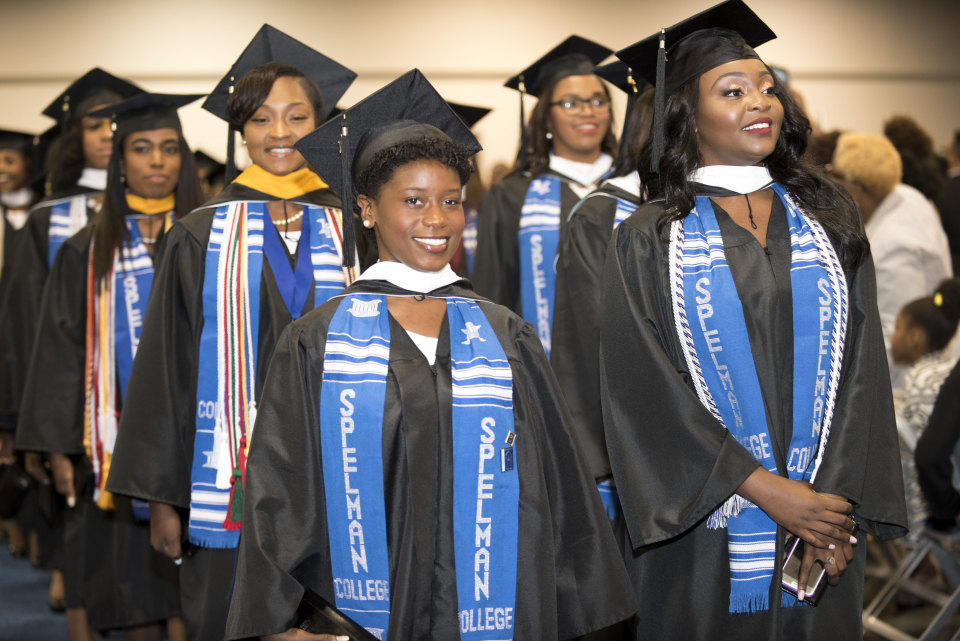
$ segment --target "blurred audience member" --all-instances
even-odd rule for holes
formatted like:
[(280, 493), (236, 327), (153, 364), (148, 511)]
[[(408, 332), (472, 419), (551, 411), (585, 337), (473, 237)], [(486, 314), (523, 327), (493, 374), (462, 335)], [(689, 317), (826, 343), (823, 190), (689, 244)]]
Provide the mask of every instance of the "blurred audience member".
[(926, 428), (918, 442), (915, 454), (915, 460), (919, 484), (923, 494), (929, 514), (928, 524), (939, 530), (956, 528), (956, 519), (960, 511), (960, 493), (956, 490), (958, 471), (954, 468), (957, 461), (955, 450), (960, 439), (960, 367), (955, 367), (941, 388)]
[(491, 172), (491, 176), (490, 185), (495, 184), (513, 172), (513, 165), (502, 162), (498, 162), (493, 168)]
[[(896, 363), (910, 367), (905, 376), (903, 402), (898, 408), (899, 417), (905, 421), (915, 439), (919, 439), (926, 428), (942, 385), (956, 364), (958, 359), (945, 351), (960, 322), (960, 279), (948, 279), (940, 284), (933, 296), (918, 299), (906, 305), (897, 317), (895, 331), (891, 339), (892, 354)], [(928, 513), (917, 482), (913, 452), (905, 452), (902, 461), (910, 531), (907, 542), (916, 544)]]
[(940, 161), (934, 152), (933, 138), (910, 116), (898, 115), (887, 121), (884, 126), (884, 133), (900, 154), (902, 163), (902, 182), (917, 189), (927, 198), (931, 200), (935, 199), (942, 190), (945, 179)]
[(933, 294), (939, 283), (952, 275), (948, 243), (936, 211), (931, 203), (916, 189), (900, 183), (902, 169), (900, 157), (892, 143), (884, 137), (866, 133), (845, 133), (839, 137), (833, 161), (833, 169), (839, 176), (861, 211), (876, 270), (878, 303), (894, 388), (902, 388), (906, 368), (897, 366), (892, 359), (891, 340), (898, 313), (910, 301)]
[(832, 168), (832, 162), (838, 139), (842, 135), (841, 131), (836, 130), (831, 132), (815, 133), (810, 136), (806, 154), (806, 158), (817, 166), (825, 169), (829, 172)]
[(948, 239), (952, 256), (954, 272), (960, 267), (960, 130), (957, 130), (946, 150), (946, 158), (948, 165), (948, 180), (935, 202), (941, 217), (941, 222)]

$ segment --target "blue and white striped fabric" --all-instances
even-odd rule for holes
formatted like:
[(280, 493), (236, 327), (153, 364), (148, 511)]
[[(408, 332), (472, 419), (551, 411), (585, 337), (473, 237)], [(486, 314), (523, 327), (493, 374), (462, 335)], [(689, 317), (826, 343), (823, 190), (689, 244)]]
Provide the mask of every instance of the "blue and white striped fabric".
[[(247, 336), (238, 337), (244, 346), (254, 346), (245, 352), (246, 370), (255, 374), (258, 342), (260, 286), (263, 261), (264, 204), (241, 202), (228, 203), (217, 208), (212, 225), (206, 256), (202, 298), (204, 322), (200, 340), (196, 427), (191, 482), (191, 502), (189, 518), (189, 539), (193, 544), (214, 548), (235, 548), (239, 542), (240, 530), (228, 530), (224, 527), (231, 495), (231, 466), (226, 421), (221, 400), (225, 341), (220, 326), (223, 322), (221, 290), (235, 291), (235, 284), (220, 282), (220, 257), (224, 247), (226, 229), (236, 229), (239, 216), (246, 216), (247, 274), (250, 315), (246, 323)], [(254, 376), (248, 375), (251, 399)]]
[[(515, 460), (512, 370), (500, 343), (475, 300), (448, 297), (447, 306), (452, 367), (454, 484), (454, 527), (460, 637), (465, 641), (501, 641), (513, 638), (516, 598), (519, 479)], [(387, 639), (390, 621), (389, 558), (387, 549), (382, 450), (382, 431), (391, 339), (386, 296), (353, 293), (342, 299), (328, 330), (320, 398), (321, 441), (327, 521), (336, 605), (379, 639)]]
[(617, 204), (614, 222), (614, 229), (634, 212), (635, 212), (638, 206), (636, 204), (621, 198), (616, 198)]
[(315, 297), (315, 307), (319, 307), (333, 297), (341, 293), (348, 284), (342, 261), (342, 234), (338, 234), (337, 229), (342, 230), (342, 220), (340, 210), (306, 205), (304, 215), (311, 218), (311, 235), (310, 242), (311, 256), (316, 284)]
[(561, 179), (552, 175), (545, 175), (531, 181), (521, 211), (519, 227), (520, 262), (520, 284), (523, 319), (533, 324), (549, 359), (551, 349), (553, 313), (554, 309), (556, 274), (554, 263), (560, 239), (561, 193)]
[[(724, 252), (723, 239), (709, 198), (697, 198), (695, 210), (672, 226), (670, 260), (673, 309), (680, 340), (700, 401), (767, 470), (777, 474), (762, 396), (740, 299)], [(791, 279), (793, 298), (794, 357), (793, 430), (786, 470), (790, 479), (813, 481), (826, 448), (838, 385), (847, 315), (847, 289), (841, 265), (822, 227), (799, 210), (783, 187), (772, 186), (786, 207), (791, 236)], [(750, 612), (769, 609), (770, 585), (778, 556), (775, 544), (777, 525), (763, 511), (736, 494), (710, 516), (707, 526), (713, 529), (727, 528), (731, 578), (730, 612)], [(783, 605), (792, 605), (797, 600), (784, 596)]]
[(87, 199), (92, 194), (82, 194), (56, 201), (41, 203), (40, 206), (51, 206), (51, 212), (48, 233), (48, 269), (52, 269), (57, 252), (62, 244), (88, 224), (88, 216)]

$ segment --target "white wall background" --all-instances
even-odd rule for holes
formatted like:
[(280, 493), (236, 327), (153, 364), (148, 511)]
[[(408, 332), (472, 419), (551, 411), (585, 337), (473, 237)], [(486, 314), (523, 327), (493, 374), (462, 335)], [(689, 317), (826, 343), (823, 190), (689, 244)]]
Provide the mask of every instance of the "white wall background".
[[(0, 0), (0, 127), (38, 132), (53, 124), (39, 112), (75, 77), (97, 65), (153, 91), (202, 93), (210, 90), (265, 21), (355, 70), (360, 76), (340, 103), (349, 106), (412, 67), (419, 67), (447, 99), (496, 109), (475, 128), (486, 150), (479, 157), (485, 174), (496, 161), (511, 161), (517, 147), (518, 96), (501, 83), (573, 32), (618, 49), (713, 4), (715, 0), (486, 0), (482, 2), (447, 0), (265, 0)], [(827, 127), (881, 132), (883, 120), (896, 113), (911, 113), (942, 143), (960, 124), (960, 0), (747, 0), (780, 37), (758, 50), (767, 62), (788, 68), (812, 115)], [(190, 144), (222, 159), (225, 149), (226, 124), (200, 109), (199, 102), (181, 111)]]

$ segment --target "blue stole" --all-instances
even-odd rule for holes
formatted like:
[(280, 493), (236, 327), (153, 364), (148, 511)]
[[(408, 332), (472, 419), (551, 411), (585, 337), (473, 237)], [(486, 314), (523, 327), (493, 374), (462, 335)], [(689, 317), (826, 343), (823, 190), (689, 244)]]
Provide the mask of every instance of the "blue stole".
[[(125, 219), (130, 236), (124, 243), (117, 257), (117, 264), (115, 268), (115, 309), (119, 311), (115, 315), (115, 350), (120, 399), (123, 400), (139, 342), (144, 317), (154, 274), (154, 265), (149, 255), (136, 220), (139, 216), (132, 216)], [(148, 502), (132, 499), (134, 518), (139, 521), (149, 520), (150, 514)]]
[[(685, 355), (700, 401), (770, 473), (778, 473), (766, 419), (765, 409), (740, 299), (724, 251), (722, 235), (710, 199), (698, 196), (694, 211), (672, 227), (671, 268), (674, 312)], [(782, 185), (772, 186), (786, 207), (791, 237), (794, 347), (793, 432), (787, 462), (789, 479), (812, 481), (826, 447), (839, 378), (846, 321), (847, 289), (840, 262), (821, 227), (797, 208)], [(776, 546), (777, 525), (763, 511), (736, 494), (708, 518), (708, 528), (727, 528), (731, 582), (729, 612), (743, 613), (768, 609), (771, 582), (779, 555)], [(797, 600), (784, 594), (782, 604), (789, 607)]]
[(638, 206), (637, 204), (618, 197), (615, 197), (617, 204), (614, 223), (614, 229), (634, 212), (637, 210)]
[[(295, 271), (291, 269), (283, 243), (270, 216), (263, 214), (264, 228), (263, 252), (266, 256), (283, 299), (294, 320), (299, 319), (311, 288), (315, 288), (311, 252), (301, 251), (298, 244)], [(314, 242), (311, 233), (311, 215), (305, 210), (301, 224), (301, 242)], [(323, 215), (322, 209), (319, 214)]]
[(561, 192), (561, 179), (552, 175), (544, 175), (531, 181), (521, 210), (519, 238), (520, 258), (520, 281), (522, 308), (522, 317), (533, 325), (548, 357), (550, 356), (555, 293), (556, 273), (554, 263), (560, 238)]
[(240, 530), (228, 530), (224, 528), (230, 497), (230, 486), (221, 482), (218, 487), (217, 453), (221, 446), (216, 443), (217, 416), (222, 412), (219, 402), (218, 360), (221, 354), (218, 345), (223, 332), (219, 331), (218, 300), (218, 276), (220, 255), (233, 240), (223, 237), (228, 216), (245, 215), (239, 208), (246, 208), (247, 258), (248, 262), (247, 279), (249, 290), (251, 319), (246, 327), (251, 336), (241, 341), (252, 372), (256, 371), (257, 350), (247, 348), (258, 345), (260, 285), (263, 261), (263, 233), (264, 203), (251, 202), (228, 203), (217, 208), (210, 235), (205, 261), (205, 270), (202, 296), (204, 323), (200, 338), (197, 398), (196, 431), (191, 478), (192, 489), (189, 522), (189, 540), (196, 545), (214, 548), (235, 548), (239, 540)]
[(57, 252), (62, 244), (88, 224), (87, 198), (95, 194), (85, 193), (58, 201), (51, 206), (51, 213), (48, 231), (48, 270), (52, 268)]
[[(516, 598), (519, 480), (515, 458), (512, 373), (503, 349), (476, 301), (463, 298), (447, 298), (452, 363), (454, 482), (454, 537), (461, 639), (475, 641), (508, 639), (513, 637)], [(350, 294), (341, 301), (328, 330), (320, 403), (321, 441), (328, 534), (337, 606), (378, 638), (387, 639), (390, 608), (389, 571), (383, 477), (382, 430), (390, 348), (389, 316), (384, 295)]]

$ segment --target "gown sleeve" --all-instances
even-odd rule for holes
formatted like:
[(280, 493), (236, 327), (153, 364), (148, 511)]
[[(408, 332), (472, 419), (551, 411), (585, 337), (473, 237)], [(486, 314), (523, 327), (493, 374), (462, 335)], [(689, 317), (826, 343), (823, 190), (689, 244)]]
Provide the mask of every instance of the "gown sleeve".
[(617, 201), (603, 196), (586, 199), (570, 218), (559, 248), (551, 362), (579, 434), (589, 468), (596, 479), (610, 475), (610, 465), (606, 449), (600, 398), (600, 376), (599, 372), (601, 279), (605, 257), (611, 236)]
[(611, 243), (604, 266), (600, 325), (601, 329), (600, 368), (603, 412), (607, 446), (632, 545), (635, 549), (680, 535), (698, 523), (736, 491), (760, 464), (701, 404), (695, 392), (676, 337), (667, 277), (667, 244), (658, 237), (654, 219), (658, 213), (656, 206), (649, 206), (618, 226)]
[(127, 388), (107, 487), (108, 491), (188, 509), (190, 501), (190, 483), (192, 464), (199, 335), (202, 328), (202, 290), (205, 267), (205, 248), (180, 223), (172, 227), (160, 248), (140, 340)]
[(12, 251), (4, 259), (5, 265), (0, 282), (0, 429), (12, 431), (16, 429), (32, 349), (39, 320), (41, 296), (48, 273), (48, 233), (50, 214), (50, 208), (41, 208), (32, 212), (12, 247)]
[[(524, 376), (515, 380), (517, 409), (527, 429), (532, 429), (538, 441), (538, 453), (546, 496), (540, 500), (552, 515), (558, 639), (567, 639), (594, 631), (629, 618), (637, 609), (635, 594), (595, 484), (586, 464), (580, 444), (550, 365), (532, 325), (527, 322), (516, 339), (516, 346)], [(525, 434), (518, 433), (518, 447)], [(523, 560), (519, 560), (519, 571), (523, 570)]]
[(520, 283), (519, 228), (520, 211), (522, 204), (522, 194), (518, 202), (514, 182), (520, 179), (509, 177), (492, 186), (483, 199), (478, 217), (478, 235), (472, 280), (476, 293), (519, 313), (520, 309)]
[(943, 384), (939, 393), (928, 423), (917, 443), (915, 454), (915, 462), (920, 486), (927, 503), (931, 516), (938, 520), (950, 522), (954, 521), (960, 512), (960, 495), (953, 486), (955, 449), (960, 438), (960, 365), (957, 365)]
[[(323, 371), (323, 344), (308, 356), (300, 340), (304, 330), (295, 322), (284, 330), (271, 363), (250, 448), (246, 474), (243, 524), (236, 576), (226, 630), (226, 639), (240, 639), (278, 633), (294, 626), (296, 610), (307, 585), (333, 602), (333, 595), (320, 586), (332, 586), (332, 573), (328, 552), (326, 514), (320, 447), (319, 406), (314, 402), (320, 382), (309, 373)], [(249, 581), (243, 577), (256, 577)]]
[(85, 390), (86, 298), (88, 262), (87, 241), (90, 230), (84, 230), (61, 246), (44, 289), (38, 315), (36, 338), (26, 377), (17, 430), (16, 449), (48, 453), (83, 454), (83, 421)]
[(848, 325), (841, 376), (828, 444), (814, 486), (818, 491), (842, 496), (854, 502), (856, 516), (864, 530), (880, 539), (895, 538), (906, 534), (907, 519), (900, 462), (900, 450), (881, 319), (877, 306), (877, 281), (872, 259), (868, 257), (858, 269), (847, 273), (848, 299)]

